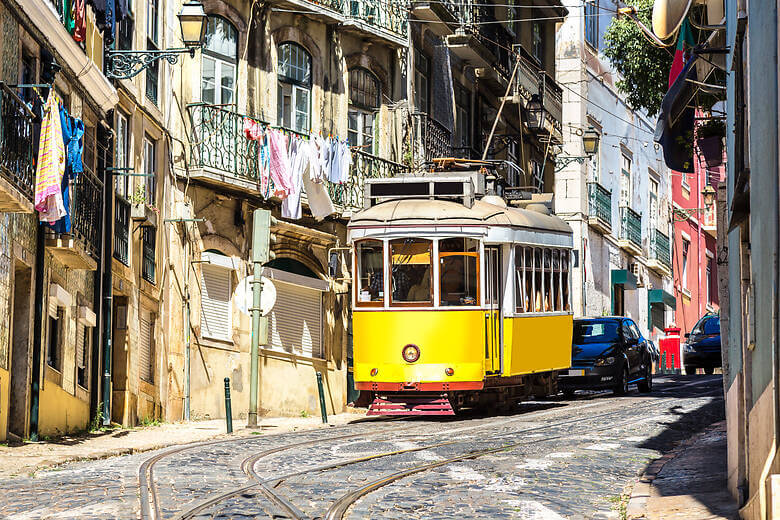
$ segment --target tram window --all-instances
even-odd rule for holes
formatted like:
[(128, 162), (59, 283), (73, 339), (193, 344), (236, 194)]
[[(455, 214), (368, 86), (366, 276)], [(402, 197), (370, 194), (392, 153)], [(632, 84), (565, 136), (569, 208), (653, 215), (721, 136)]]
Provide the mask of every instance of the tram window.
[[(516, 245), (515, 252), (516, 293), (516, 312), (520, 313), (528, 311), (528, 294), (525, 267), (526, 263), (525, 262), (526, 255), (525, 248)], [(527, 280), (530, 281), (530, 276)]]
[(534, 287), (533, 278), (534, 280), (533, 271), (533, 248), (524, 248), (525, 264), (524, 262), (525, 272), (525, 309), (529, 312), (533, 312), (533, 303)]
[(569, 286), (570, 280), (569, 265), (570, 253), (568, 250), (564, 250), (561, 255), (562, 277), (562, 299), (565, 312), (571, 310), (570, 301)]
[(558, 311), (562, 311), (561, 298), (561, 287), (560, 283), (561, 275), (560, 256), (561, 252), (557, 249), (552, 251), (552, 282), (553, 308), (550, 310)]
[(411, 303), (428, 305), (432, 304), (431, 276), (432, 241), (428, 240), (412, 238), (394, 240), (390, 242), (392, 263), (391, 267), (392, 299), (394, 303), (407, 304)]
[(543, 312), (544, 293), (543, 280), (543, 265), (542, 260), (543, 254), (543, 250), (539, 248), (534, 248), (534, 312)]
[(543, 256), (544, 254), (544, 268), (543, 272), (544, 282), (544, 311), (549, 312), (554, 310), (553, 303), (555, 296), (552, 285), (552, 264), (551, 260), (552, 252), (550, 249), (544, 249)]
[(357, 299), (358, 304), (366, 304), (372, 302), (382, 302), (384, 298), (383, 265), (383, 242), (375, 240), (365, 240), (357, 243), (357, 269), (359, 274), (358, 278)]
[(478, 249), (479, 243), (476, 239), (464, 238), (453, 238), (439, 240), (440, 296), (440, 306), (466, 306), (477, 305), (479, 300), (478, 293)]

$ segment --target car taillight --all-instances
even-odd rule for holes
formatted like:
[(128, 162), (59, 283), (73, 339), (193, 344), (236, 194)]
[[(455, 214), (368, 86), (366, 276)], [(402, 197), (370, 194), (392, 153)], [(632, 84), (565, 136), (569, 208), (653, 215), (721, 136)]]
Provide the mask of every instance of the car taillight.
[(420, 355), (420, 350), (418, 346), (413, 344), (408, 344), (402, 348), (402, 356), (405, 361), (409, 363), (415, 362), (419, 359)]

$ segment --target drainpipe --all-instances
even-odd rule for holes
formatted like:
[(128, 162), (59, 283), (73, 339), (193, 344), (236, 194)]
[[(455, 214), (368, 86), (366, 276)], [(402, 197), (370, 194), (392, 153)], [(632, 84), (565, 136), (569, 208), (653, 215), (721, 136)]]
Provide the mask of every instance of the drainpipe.
[(184, 288), (185, 292), (184, 311), (185, 315), (184, 326), (185, 345), (184, 358), (184, 421), (190, 421), (190, 367), (191, 333), (190, 297), (189, 276), (189, 272), (193, 265), (188, 260), (188, 244), (189, 242), (187, 230), (187, 222), (183, 223), (184, 229), (184, 245), (185, 275)]
[(43, 341), (42, 334), (42, 323), (45, 316), (44, 311), (43, 298), (45, 282), (44, 278), (45, 238), (44, 223), (39, 223), (37, 228), (36, 245), (35, 275), (34, 310), (32, 370), (30, 409), (30, 439), (38, 442), (39, 418), (39, 398)]
[(107, 170), (104, 177), (103, 210), (104, 233), (102, 263), (103, 272), (102, 295), (103, 350), (102, 411), (102, 422), (104, 426), (109, 426), (111, 421), (112, 378), (112, 329), (113, 295), (112, 263), (113, 225), (112, 211), (113, 203), (113, 170)]

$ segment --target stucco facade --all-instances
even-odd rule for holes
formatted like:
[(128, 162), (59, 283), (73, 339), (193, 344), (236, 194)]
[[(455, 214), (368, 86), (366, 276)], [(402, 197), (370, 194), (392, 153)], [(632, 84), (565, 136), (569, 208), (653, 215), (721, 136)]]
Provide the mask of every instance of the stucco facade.
[[(601, 2), (596, 15), (587, 13), (585, 4), (564, 3), (571, 13), (559, 31), (557, 41), (557, 79), (564, 88), (564, 145), (555, 174), (555, 212), (572, 226), (578, 258), (573, 271), (573, 301), (575, 315), (595, 316), (618, 314), (632, 317), (648, 338), (656, 339), (674, 319), (669, 239), (670, 229), (671, 176), (663, 161), (660, 150), (653, 142), (654, 124), (646, 113), (631, 109), (616, 87), (617, 76), (600, 50), (603, 44), (603, 34), (612, 18), (611, 10), (616, 4)], [(599, 134), (599, 147), (591, 157), (584, 153), (583, 135), (590, 127)]]

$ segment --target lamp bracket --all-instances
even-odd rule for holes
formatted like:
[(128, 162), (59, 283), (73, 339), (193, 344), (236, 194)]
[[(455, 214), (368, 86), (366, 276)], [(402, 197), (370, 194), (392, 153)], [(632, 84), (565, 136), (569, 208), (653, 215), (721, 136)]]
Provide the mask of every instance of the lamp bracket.
[(557, 155), (555, 161), (555, 171), (556, 173), (562, 170), (572, 163), (575, 162), (582, 164), (586, 161), (585, 160), (591, 158), (588, 156), (579, 156)]
[(160, 50), (111, 50), (106, 52), (106, 57), (108, 61), (108, 69), (105, 77), (112, 79), (128, 79), (134, 77), (157, 61), (164, 60), (168, 61), (172, 65), (177, 63), (180, 54), (189, 53), (193, 58), (197, 47), (185, 47)]

